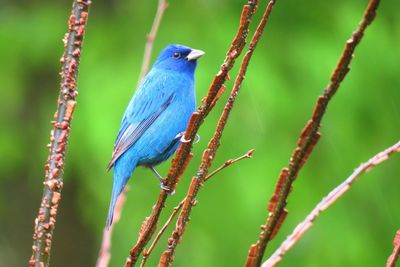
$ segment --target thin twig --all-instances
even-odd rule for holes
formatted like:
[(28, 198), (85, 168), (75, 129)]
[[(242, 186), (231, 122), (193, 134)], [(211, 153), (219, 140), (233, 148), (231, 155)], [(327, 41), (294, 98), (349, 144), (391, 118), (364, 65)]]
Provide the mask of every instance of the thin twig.
[[(148, 250), (144, 250), (143, 255), (141, 266), (143, 267), (152, 251), (164, 232), (181, 208), (183, 206), (185, 199), (183, 199), (173, 210), (173, 211), (169, 218), (157, 235), (155, 239)], [(215, 175), (227, 167), (246, 158), (252, 158), (252, 154), (253, 154), (255, 150), (251, 149), (245, 154), (235, 159), (232, 159), (228, 160), (222, 165), (210, 174), (205, 178), (205, 181), (207, 181)]]
[(235, 159), (231, 159), (226, 161), (225, 163), (209, 174), (207, 176), (204, 180), (207, 181), (212, 177), (218, 173), (225, 168), (229, 166), (234, 163), (246, 158), (252, 158), (253, 152), (254, 154), (255, 149), (251, 149), (245, 154)]
[(118, 198), (116, 204), (113, 220), (113, 224), (107, 229), (108, 228), (104, 226), (103, 235), (101, 246), (97, 260), (96, 265), (96, 267), (107, 267), (109, 264), (111, 258), (111, 254), (110, 252), (112, 244), (111, 239), (112, 241), (112, 235), (115, 224), (120, 220), (120, 217), (122, 212), (123, 206), (126, 200), (126, 194), (129, 190), (129, 186), (126, 186), (123, 191)]
[(182, 207), (184, 203), (185, 199), (184, 199), (174, 208), (172, 213), (164, 225), (160, 230), (156, 237), (152, 243), (149, 249), (143, 251), (143, 256), (142, 261), (140, 266), (143, 267), (147, 261), (147, 260), (149, 256), (153, 250), (155, 246), (165, 231)]
[(242, 12), (238, 31), (227, 53), (225, 60), (216, 76), (214, 78), (209, 88), (207, 96), (203, 99), (202, 104), (197, 111), (193, 113), (186, 130), (184, 138), (189, 141), (180, 145), (172, 162), (166, 179), (164, 179), (164, 185), (154, 206), (153, 206), (151, 215), (145, 219), (140, 230), (138, 239), (134, 247), (130, 250), (130, 254), (126, 261), (125, 266), (133, 266), (137, 261), (139, 256), (149, 241), (156, 230), (159, 217), (164, 206), (169, 193), (174, 191), (181, 177), (192, 157), (191, 152), (193, 141), (200, 126), (214, 106), (219, 97), (225, 89), (224, 83), (229, 78), (228, 74), (234, 65), (236, 60), (240, 55), (245, 45), (250, 23), (258, 4), (258, 0), (248, 0), (248, 4), (244, 5)]
[(379, 4), (379, 0), (371, 0), (365, 12), (363, 19), (352, 36), (347, 42), (339, 61), (331, 77), (330, 82), (324, 90), (324, 94), (319, 97), (311, 118), (302, 131), (296, 147), (290, 159), (288, 167), (283, 168), (277, 182), (274, 193), (268, 205), (269, 216), (265, 224), (260, 228), (262, 229), (256, 244), (251, 245), (248, 254), (246, 262), (246, 267), (251, 267), (260, 266), (265, 249), (268, 243), (275, 235), (279, 230), (287, 214), (286, 205), (288, 196), (292, 189), (292, 185), (302, 167), (312, 152), (320, 136), (319, 130), (321, 121), (325, 113), (327, 106), (339, 87), (349, 70), (349, 65), (353, 57), (353, 52), (363, 37), (364, 31), (374, 18)]
[(210, 168), (216, 155), (218, 149), (220, 145), (220, 140), (229, 117), (230, 113), (233, 108), (236, 98), (239, 92), (247, 70), (247, 68), (252, 57), (254, 51), (263, 33), (267, 21), (274, 5), (275, 1), (271, 0), (268, 5), (260, 22), (251, 40), (248, 50), (244, 56), (237, 76), (235, 80), (233, 88), (218, 122), (215, 132), (203, 154), (202, 161), (196, 175), (193, 177), (182, 209), (177, 220), (176, 227), (168, 240), (168, 248), (163, 253), (159, 262), (159, 267), (171, 266), (174, 259), (174, 255), (178, 244), (181, 240), (187, 226), (192, 208), (196, 203), (196, 197), (204, 183)]
[(168, 2), (165, 0), (159, 0), (157, 9), (155, 17), (152, 25), (151, 30), (147, 36), (143, 60), (139, 77), (138, 84), (139, 84), (147, 73), (149, 68), (152, 51), (153, 44), (162, 18), (164, 13), (168, 6)]
[(387, 261), (386, 267), (395, 267), (400, 254), (400, 230), (398, 230), (394, 238), (393, 242), (394, 248), (392, 253), (389, 257)]
[[(280, 262), (287, 251), (289, 250), (298, 242), (305, 232), (309, 230), (319, 215), (328, 208), (347, 192), (360, 175), (368, 171), (389, 158), (392, 154), (400, 152), (400, 142), (397, 142), (396, 144), (377, 154), (366, 162), (362, 164), (342, 183), (330, 192), (327, 196), (322, 199), (305, 219), (303, 222), (301, 222), (272, 255), (261, 267), (271, 267), (276, 266)], [(400, 239), (397, 245), (400, 247)], [(395, 265), (387, 265), (391, 267)], [(400, 237), (400, 230), (399, 232), (399, 239)]]
[(43, 194), (37, 218), (35, 220), (35, 224), (33, 238), (32, 255), (29, 261), (29, 266), (48, 266), (50, 257), (53, 234), (56, 222), (56, 216), (61, 197), (61, 192), (63, 184), (64, 167), (66, 148), (68, 142), (72, 118), (76, 103), (75, 99), (77, 95), (77, 80), (82, 44), (87, 22), (90, 0), (73, 1), (72, 11), (68, 23), (68, 31), (65, 35), (63, 40), (65, 49), (64, 53), (60, 60), (62, 66), (60, 74), (61, 78), (60, 87), (60, 91), (58, 99), (58, 108), (54, 116), (55, 121), (52, 121), (53, 128), (50, 134), (49, 154), (45, 168), (45, 174)]

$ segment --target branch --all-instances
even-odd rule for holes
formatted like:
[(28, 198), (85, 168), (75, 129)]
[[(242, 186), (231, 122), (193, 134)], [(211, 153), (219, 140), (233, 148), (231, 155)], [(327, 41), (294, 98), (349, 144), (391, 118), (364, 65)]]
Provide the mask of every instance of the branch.
[(45, 168), (45, 174), (43, 194), (37, 218), (35, 220), (35, 224), (33, 238), (32, 255), (29, 261), (29, 266), (48, 266), (50, 257), (53, 234), (55, 226), (58, 207), (61, 197), (61, 192), (63, 185), (64, 166), (66, 149), (68, 141), (73, 113), (75, 109), (76, 103), (75, 99), (77, 95), (77, 80), (82, 44), (87, 22), (90, 0), (78, 0), (73, 2), (72, 11), (68, 24), (68, 31), (63, 38), (65, 50), (60, 60), (62, 64), (61, 73), (60, 91), (58, 99), (58, 108), (54, 116), (55, 121), (52, 121), (53, 129), (50, 134), (49, 154)]
[(209, 174), (205, 179), (205, 181), (207, 181), (215, 175), (224, 169), (232, 164), (237, 162), (243, 159), (248, 158), (252, 158), (253, 152), (254, 154), (255, 149), (251, 149), (245, 154), (237, 158), (232, 160), (233, 159), (228, 160), (222, 165), (218, 168)]
[(111, 254), (110, 252), (112, 244), (111, 242), (112, 238), (112, 235), (115, 224), (120, 220), (120, 217), (122, 212), (123, 206), (126, 200), (126, 194), (129, 190), (129, 186), (126, 186), (123, 191), (120, 195), (116, 203), (116, 205), (114, 215), (113, 224), (107, 230), (107, 227), (104, 227), (103, 234), (102, 242), (97, 261), (96, 262), (96, 267), (107, 267), (111, 258)]
[(146, 40), (144, 55), (141, 69), (139, 77), (138, 83), (140, 83), (148, 71), (151, 57), (153, 44), (162, 18), (164, 13), (168, 6), (168, 4), (166, 0), (159, 0), (157, 9), (155, 17), (152, 25), (151, 30), (147, 36), (147, 42)]
[(393, 241), (394, 248), (392, 253), (389, 257), (387, 261), (386, 267), (395, 267), (396, 264), (400, 254), (400, 230), (398, 230)]
[(165, 231), (182, 207), (184, 203), (185, 199), (184, 199), (174, 208), (172, 213), (166, 222), (157, 235), (155, 239), (148, 250), (144, 250), (143, 253), (143, 258), (140, 266), (143, 267), (145, 264), (149, 256), (153, 250), (155, 246)]
[[(183, 199), (173, 210), (173, 211), (169, 218), (157, 235), (155, 239), (148, 250), (144, 250), (143, 255), (141, 266), (144, 266), (149, 256), (157, 243), (166, 229), (172, 221), (176, 215), (182, 207), (184, 203), (185, 199)], [(248, 158), (252, 158), (252, 154), (253, 154), (255, 150), (251, 149), (245, 154), (235, 159), (228, 160), (221, 166), (214, 171), (205, 178), (205, 181), (207, 181), (215, 175), (227, 167), (243, 159)]]
[[(269, 267), (276, 266), (281, 261), (284, 254), (294, 246), (296, 242), (298, 242), (305, 232), (309, 230), (318, 216), (328, 208), (347, 192), (360, 175), (368, 171), (389, 158), (392, 154), (400, 152), (400, 141), (392, 146), (374, 156), (365, 163), (361, 164), (347, 179), (333, 190), (324, 198), (318, 204), (311, 212), (304, 221), (299, 224), (294, 230), (292, 234), (286, 238), (286, 239), (267, 261), (261, 267)], [(397, 250), (397, 257), (400, 250), (400, 230), (397, 237), (398, 239), (394, 241), (395, 249), (392, 255), (396, 255), (396, 248)], [(395, 261), (395, 256), (391, 256), (391, 259)], [(395, 266), (393, 265), (389, 265), (389, 260), (387, 266)]]
[(163, 253), (159, 262), (159, 267), (166, 266), (171, 266), (174, 259), (175, 250), (178, 244), (181, 240), (189, 221), (189, 217), (192, 209), (196, 202), (196, 197), (204, 183), (210, 168), (216, 155), (218, 149), (220, 145), (220, 140), (231, 111), (233, 108), (237, 95), (239, 92), (247, 70), (250, 61), (254, 51), (260, 39), (267, 21), (274, 5), (275, 1), (271, 0), (268, 5), (260, 22), (252, 38), (248, 49), (243, 59), (237, 76), (233, 88), (219, 120), (215, 132), (203, 154), (202, 161), (196, 175), (193, 177), (182, 209), (177, 220), (176, 227), (168, 240), (168, 248)]
[(374, 19), (380, 0), (371, 0), (365, 12), (363, 19), (352, 36), (347, 42), (337, 65), (331, 77), (330, 82), (324, 90), (324, 94), (319, 97), (311, 118), (302, 131), (296, 147), (290, 159), (288, 167), (283, 168), (277, 182), (274, 193), (268, 205), (269, 215), (267, 221), (263, 226), (256, 244), (251, 245), (246, 262), (246, 267), (259, 266), (261, 263), (266, 246), (279, 230), (287, 214), (286, 205), (288, 196), (292, 189), (292, 184), (296, 178), (300, 170), (312, 152), (320, 136), (319, 130), (321, 121), (325, 113), (327, 106), (339, 87), (349, 70), (349, 65), (353, 56), (354, 50), (361, 40), (365, 29)]
[(146, 245), (150, 240), (157, 227), (158, 220), (169, 193), (174, 191), (176, 186), (192, 157), (191, 150), (193, 141), (200, 126), (213, 107), (225, 88), (224, 83), (229, 78), (228, 74), (234, 65), (237, 58), (241, 53), (245, 45), (250, 23), (258, 4), (258, 0), (249, 0), (248, 4), (244, 5), (242, 12), (238, 31), (227, 53), (225, 60), (216, 76), (214, 78), (209, 88), (207, 96), (203, 99), (202, 104), (197, 111), (193, 113), (186, 130), (184, 138), (190, 141), (180, 145), (172, 162), (167, 177), (164, 182), (164, 188), (169, 188), (169, 190), (163, 189), (160, 193), (155, 205), (153, 206), (151, 215), (145, 219), (140, 230), (138, 239), (134, 247), (130, 250), (130, 254), (125, 264), (126, 267), (134, 265), (137, 261), (140, 254)]

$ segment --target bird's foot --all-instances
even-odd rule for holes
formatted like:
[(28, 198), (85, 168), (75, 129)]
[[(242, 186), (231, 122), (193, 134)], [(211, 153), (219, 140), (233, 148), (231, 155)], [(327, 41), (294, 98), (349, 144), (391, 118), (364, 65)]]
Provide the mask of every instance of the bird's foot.
[(197, 144), (200, 140), (200, 135), (198, 134), (196, 134), (196, 138), (194, 142), (194, 144)]
[(166, 180), (167, 179), (165, 179), (155, 170), (154, 166), (149, 166), (149, 167), (155, 174), (159, 180), (160, 181), (160, 185), (161, 189), (162, 189), (166, 191), (171, 195), (174, 195), (175, 194), (175, 190), (171, 192), (170, 188), (165, 184)]
[(155, 166), (149, 166), (149, 167), (153, 172), (156, 176), (162, 185), (163, 181), (163, 177), (158, 173), (154, 167)]
[(162, 182), (160, 184), (161, 189), (165, 190), (166, 191), (171, 195), (174, 195), (175, 194), (175, 190), (174, 190), (171, 192), (170, 188), (167, 186)]
[[(191, 139), (185, 139), (185, 132), (179, 132), (181, 133), (177, 134), (175, 138), (179, 138), (180, 140), (180, 142), (185, 143), (187, 143), (191, 141)], [(198, 134), (196, 134), (196, 138), (194, 142), (195, 144), (199, 142), (200, 140), (200, 135)]]
[(175, 137), (175, 139), (179, 139), (181, 141), (179, 142), (186, 143), (187, 143), (191, 141), (191, 139), (185, 139), (184, 134), (185, 136), (185, 132), (182, 132), (178, 133)]

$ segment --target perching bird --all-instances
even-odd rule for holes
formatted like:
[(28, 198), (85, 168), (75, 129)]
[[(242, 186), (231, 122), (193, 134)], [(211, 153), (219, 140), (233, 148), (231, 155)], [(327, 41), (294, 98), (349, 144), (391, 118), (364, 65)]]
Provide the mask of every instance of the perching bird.
[(120, 128), (114, 146), (112, 157), (107, 169), (114, 167), (114, 177), (112, 194), (107, 221), (108, 228), (112, 223), (115, 205), (118, 197), (121, 193), (130, 177), (137, 166), (144, 166), (150, 168), (162, 182), (162, 178), (153, 167), (166, 160), (176, 151), (191, 116), (195, 109), (194, 73), (197, 65), (197, 59), (202, 56), (205, 52), (180, 45), (170, 44), (162, 51), (150, 71), (145, 77), (132, 98), (123, 116)]

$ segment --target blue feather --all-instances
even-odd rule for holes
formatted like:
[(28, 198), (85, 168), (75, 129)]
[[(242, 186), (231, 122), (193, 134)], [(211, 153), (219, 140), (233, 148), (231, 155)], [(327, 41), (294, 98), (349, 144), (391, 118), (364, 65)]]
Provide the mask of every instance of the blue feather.
[(168, 159), (176, 150), (179, 146), (180, 140), (177, 136), (186, 129), (191, 115), (195, 109), (194, 73), (197, 65), (197, 60), (204, 52), (180, 45), (168, 45), (160, 54), (150, 71), (146, 76), (132, 98), (123, 116), (119, 132), (116, 139), (112, 158), (107, 168), (110, 169), (114, 166), (114, 177), (111, 201), (107, 221), (107, 228), (112, 224), (115, 205), (118, 198), (130, 177), (137, 166), (153, 167)]

